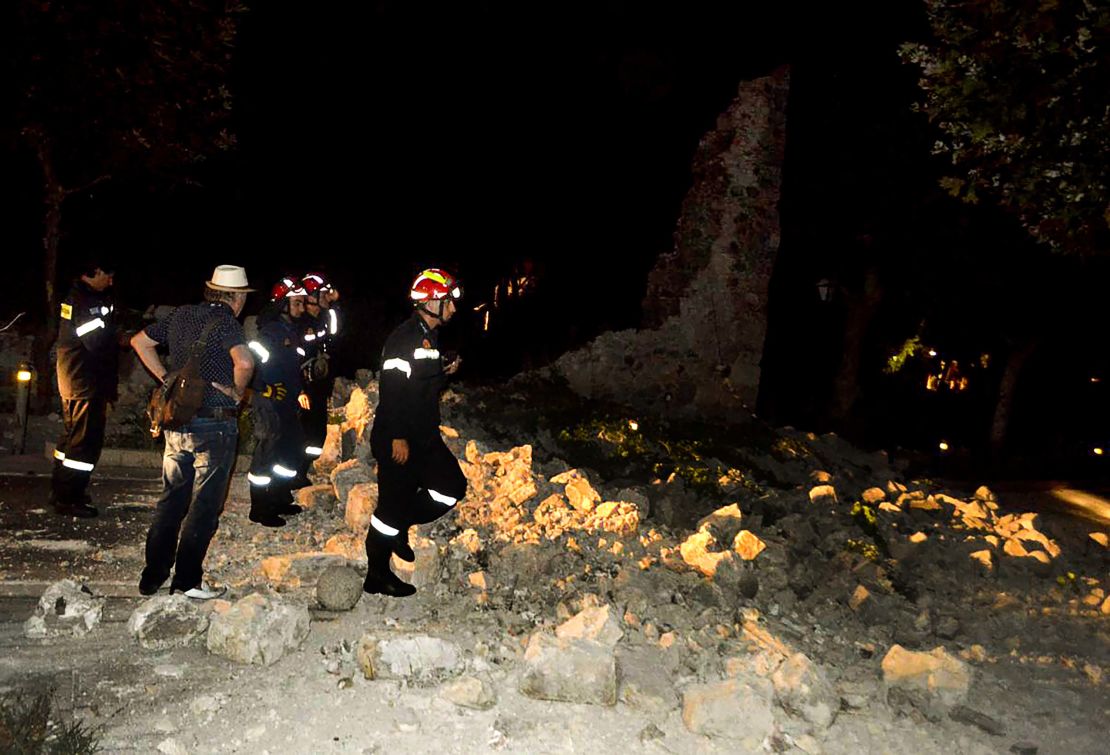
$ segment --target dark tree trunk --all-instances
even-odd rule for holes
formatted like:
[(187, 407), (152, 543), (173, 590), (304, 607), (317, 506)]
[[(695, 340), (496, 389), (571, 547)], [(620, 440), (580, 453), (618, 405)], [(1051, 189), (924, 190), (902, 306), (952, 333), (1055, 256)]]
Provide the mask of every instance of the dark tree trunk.
[(1033, 338), (1020, 344), (1010, 353), (1005, 366), (999, 387), (990, 433), (990, 447), (993, 462), (997, 464), (1003, 459), (1015, 392), (1022, 371), (1039, 344), (1039, 339)]
[(852, 411), (860, 393), (859, 372), (865, 338), (871, 323), (877, 312), (882, 299), (882, 289), (877, 270), (871, 267), (866, 273), (862, 293), (848, 296), (848, 308), (844, 331), (841, 362), (834, 383), (834, 391), (829, 418), (842, 427), (852, 417)]

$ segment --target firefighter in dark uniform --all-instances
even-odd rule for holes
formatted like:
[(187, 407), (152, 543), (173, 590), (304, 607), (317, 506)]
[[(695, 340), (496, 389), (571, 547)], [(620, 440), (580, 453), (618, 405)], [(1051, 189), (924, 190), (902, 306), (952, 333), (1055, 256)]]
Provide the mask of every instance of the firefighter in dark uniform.
[(339, 311), (336, 305), (339, 295), (333, 284), (321, 273), (311, 271), (303, 277), (302, 282), (306, 296), (302, 347), (306, 351), (302, 363), (307, 405), (302, 404), (301, 420), (305, 438), (304, 456), (298, 469), (299, 474), (296, 486), (308, 485), (307, 471), (315, 460), (322, 454), (327, 432), (328, 416), (328, 404), (334, 385), (334, 377), (330, 369), (330, 351), (339, 333)]
[(99, 460), (104, 440), (107, 406), (118, 399), (118, 336), (113, 302), (107, 291), (113, 284), (113, 266), (103, 261), (92, 261), (85, 266), (61, 306), (56, 369), (64, 423), (64, 431), (55, 448), (51, 500), (57, 514), (84, 518), (95, 517), (98, 513), (86, 491), (93, 469)]
[(300, 281), (292, 277), (285, 277), (272, 288), (270, 305), (258, 316), (258, 338), (247, 345), (257, 358), (252, 400), (257, 441), (248, 475), (251, 501), (249, 520), (270, 527), (281, 527), (287, 522), (282, 516), (300, 513), (301, 508), (293, 503), (291, 489), (303, 453), (304, 441), (298, 413), (298, 402), (305, 402), (301, 371), (304, 350), (301, 345), (301, 318), (304, 310), (305, 292)]
[(466, 491), (466, 481), (458, 461), (441, 439), (439, 397), (448, 376), (458, 369), (457, 359), (446, 366), (438, 348), (438, 327), (450, 320), (463, 293), (454, 277), (441, 269), (428, 269), (419, 274), (410, 288), (410, 297), (417, 311), (388, 337), (383, 348), (378, 404), (371, 432), (371, 450), (378, 463), (379, 500), (366, 539), (368, 570), (364, 585), (365, 592), (401, 597), (414, 594), (415, 588), (399, 579), (388, 566), (392, 552), (407, 562), (415, 559), (407, 538), (410, 525), (431, 522), (450, 512)]

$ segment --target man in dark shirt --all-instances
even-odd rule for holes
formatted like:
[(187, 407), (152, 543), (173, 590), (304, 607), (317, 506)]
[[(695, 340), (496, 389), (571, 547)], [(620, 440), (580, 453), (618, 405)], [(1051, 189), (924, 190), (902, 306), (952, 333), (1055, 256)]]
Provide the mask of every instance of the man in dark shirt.
[[(179, 307), (172, 314), (136, 334), (130, 342), (146, 368), (161, 382), (170, 369), (179, 369), (187, 359), (189, 350), (210, 323), (214, 323), (205, 340), (200, 367), (201, 377), (209, 382), (198, 414), (179, 430), (164, 430), (163, 487), (146, 540), (146, 564), (139, 583), (140, 594), (153, 596), (174, 570), (170, 592), (178, 591), (193, 599), (207, 600), (223, 594), (224, 588), (214, 589), (203, 580), (203, 561), (219, 520), (236, 451), (238, 435), (238, 407), (249, 384), (255, 366), (238, 319), (250, 289), (244, 268), (221, 264), (206, 285), (203, 303)], [(156, 349), (161, 344), (169, 347), (169, 367), (163, 364)]]
[(84, 265), (70, 292), (61, 305), (56, 369), (64, 423), (64, 431), (55, 448), (51, 499), (57, 514), (86, 518), (96, 516), (98, 512), (86, 492), (93, 469), (99, 460), (104, 440), (107, 406), (118, 399), (118, 344), (114, 305), (108, 293), (113, 281), (113, 266), (105, 261), (93, 258)]
[(440, 269), (427, 269), (418, 276), (410, 288), (410, 298), (417, 310), (387, 338), (383, 351), (378, 404), (371, 432), (371, 451), (378, 464), (379, 499), (366, 539), (368, 570), (364, 585), (365, 592), (401, 597), (415, 593), (415, 588), (399, 579), (388, 567), (391, 554), (411, 563), (415, 556), (406, 539), (410, 525), (431, 522), (450, 512), (466, 491), (466, 481), (458, 462), (441, 438), (439, 397), (448, 376), (458, 368), (458, 359), (444, 366), (438, 346), (437, 328), (451, 319), (462, 291), (453, 276)]

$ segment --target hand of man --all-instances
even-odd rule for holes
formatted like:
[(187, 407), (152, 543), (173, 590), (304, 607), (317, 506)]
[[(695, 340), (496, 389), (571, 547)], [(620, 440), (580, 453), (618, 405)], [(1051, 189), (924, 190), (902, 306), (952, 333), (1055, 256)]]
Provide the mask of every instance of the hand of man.
[(230, 398), (231, 398), (237, 403), (242, 402), (243, 395), (237, 391), (235, 387), (221, 384), (215, 382), (211, 382), (212, 387), (219, 391)]
[(282, 401), (286, 398), (287, 391), (282, 381), (274, 384), (266, 384), (260, 394), (264, 398), (270, 399), (276, 401)]
[(461, 357), (456, 357), (444, 367), (444, 373), (447, 375), (451, 375), (455, 373), (458, 369), (461, 364)]
[(298, 395), (298, 403), (301, 408), (307, 411), (311, 409), (311, 405), (309, 396), (303, 392)]
[(406, 439), (393, 439), (392, 444), (392, 459), (398, 464), (402, 465), (406, 463), (409, 457), (409, 446)]

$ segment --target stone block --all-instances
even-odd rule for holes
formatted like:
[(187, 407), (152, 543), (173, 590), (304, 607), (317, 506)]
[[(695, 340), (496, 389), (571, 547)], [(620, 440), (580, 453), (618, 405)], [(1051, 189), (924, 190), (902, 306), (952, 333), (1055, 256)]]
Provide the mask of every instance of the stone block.
[(139, 605), (132, 613), (127, 624), (127, 631), (144, 648), (151, 650), (163, 650), (176, 647), (184, 647), (199, 641), (209, 627), (209, 614), (194, 602), (181, 594), (168, 595), (157, 595)]
[(760, 752), (763, 742), (776, 730), (772, 706), (774, 688), (768, 680), (755, 677), (747, 679), (732, 678), (718, 682), (692, 685), (683, 692), (682, 705), (682, 719), (687, 729), (694, 733), (715, 738), (737, 740), (740, 752)]
[(344, 517), (348, 528), (355, 532), (365, 532), (369, 526), (378, 501), (378, 487), (376, 482), (363, 482), (352, 485), (345, 502)]
[(620, 641), (624, 634), (621, 620), (611, 605), (607, 605), (587, 607), (560, 625), (555, 630), (556, 637), (565, 640), (592, 640), (612, 648)]
[(307, 607), (286, 602), (274, 596), (253, 593), (237, 601), (226, 611), (212, 617), (206, 641), (209, 652), (240, 663), (270, 666), (287, 653), (299, 648), (309, 634), (310, 619)]
[(786, 711), (805, 720), (817, 730), (827, 729), (834, 721), (840, 706), (838, 696), (823, 671), (802, 653), (795, 653), (777, 668), (771, 676), (777, 702)]
[(538, 631), (530, 639), (524, 658), (526, 667), (520, 683), (520, 691), (527, 696), (538, 699), (605, 705), (615, 705), (617, 692), (617, 664), (612, 648), (588, 639), (562, 639)]
[(101, 621), (105, 600), (104, 596), (97, 596), (85, 585), (70, 579), (64, 579), (50, 585), (41, 596), (31, 617), (26, 620), (23, 627), (25, 636), (29, 638), (41, 638), (61, 636), (82, 637), (97, 628)]
[(452, 676), (463, 668), (464, 660), (459, 647), (453, 643), (436, 637), (421, 635), (381, 638), (366, 633), (360, 640), (356, 648), (356, 657), (365, 677), (369, 679), (402, 679), (418, 683), (432, 683), (446, 676)]

